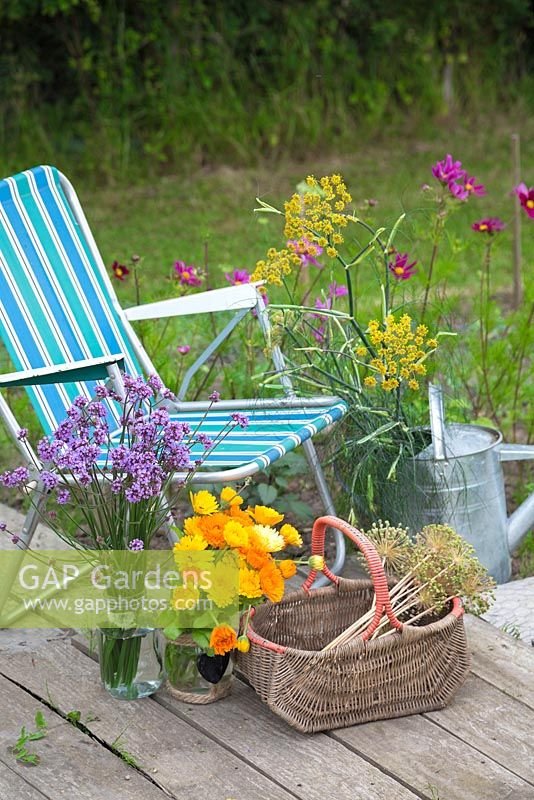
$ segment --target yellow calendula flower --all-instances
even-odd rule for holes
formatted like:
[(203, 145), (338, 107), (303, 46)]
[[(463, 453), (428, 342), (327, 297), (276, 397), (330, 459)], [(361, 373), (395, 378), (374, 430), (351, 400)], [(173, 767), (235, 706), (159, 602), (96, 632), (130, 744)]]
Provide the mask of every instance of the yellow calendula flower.
[(214, 563), (209, 572), (210, 586), (206, 591), (206, 597), (214, 603), (219, 608), (225, 608), (233, 604), (237, 607), (239, 600), (238, 596), (239, 592), (239, 587), (236, 578), (236, 564), (233, 558), (229, 559), (223, 558)]
[(174, 588), (172, 596), (172, 606), (177, 610), (193, 610), (200, 596), (199, 590), (194, 586), (182, 586)]
[(215, 497), (209, 492), (205, 490), (202, 490), (196, 493), (190, 492), (190, 501), (196, 515), (205, 515), (212, 514), (218, 511), (219, 505)]
[(324, 557), (319, 555), (311, 555), (308, 560), (308, 564), (311, 569), (318, 570), (320, 571), (324, 569), (325, 563)]
[(179, 541), (175, 543), (173, 549), (175, 552), (194, 551), (200, 551), (204, 550), (208, 547), (208, 543), (200, 533), (192, 535), (185, 535), (181, 537)]
[(201, 520), (197, 517), (189, 517), (184, 520), (183, 528), (186, 535), (191, 536), (199, 535), (202, 536), (203, 532), (201, 526)]
[(239, 570), (239, 594), (250, 599), (256, 599), (261, 596), (262, 592), (260, 584), (259, 573), (255, 570), (243, 565)]
[(284, 514), (281, 514), (274, 509), (266, 506), (257, 505), (254, 507), (247, 510), (252, 515), (258, 525), (274, 526), (284, 519)]
[(231, 520), (226, 525), (224, 529), (224, 538), (226, 543), (231, 547), (243, 549), (247, 548), (249, 545), (249, 535), (246, 528), (238, 521)]
[(284, 548), (286, 543), (284, 537), (273, 528), (263, 525), (254, 525), (252, 529), (253, 534), (252, 543), (253, 546), (264, 550), (271, 553), (280, 551)]
[(301, 547), (303, 543), (301, 536), (297, 529), (293, 526), (287, 523), (281, 527), (280, 532), (286, 544), (287, 545), (292, 546)]
[(224, 487), (221, 491), (220, 496), (221, 502), (226, 503), (230, 506), (236, 505), (240, 505), (244, 502), (242, 497), (231, 487)]

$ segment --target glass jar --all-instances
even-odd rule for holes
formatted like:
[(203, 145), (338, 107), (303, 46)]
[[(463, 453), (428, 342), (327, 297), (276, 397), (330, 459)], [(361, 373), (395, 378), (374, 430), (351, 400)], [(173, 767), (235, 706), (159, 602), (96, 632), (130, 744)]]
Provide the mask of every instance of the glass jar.
[(174, 641), (167, 640), (165, 647), (165, 669), (167, 681), (167, 688), (180, 699), (187, 700), (187, 695), (191, 695), (191, 702), (209, 702), (223, 697), (230, 693), (233, 676), (233, 662), (229, 654), (225, 656), (209, 656), (185, 633)]
[(104, 687), (112, 696), (118, 699), (133, 700), (153, 694), (160, 688), (164, 679), (162, 637), (159, 630), (147, 628), (124, 629), (120, 628), (106, 628), (97, 630), (101, 679)]

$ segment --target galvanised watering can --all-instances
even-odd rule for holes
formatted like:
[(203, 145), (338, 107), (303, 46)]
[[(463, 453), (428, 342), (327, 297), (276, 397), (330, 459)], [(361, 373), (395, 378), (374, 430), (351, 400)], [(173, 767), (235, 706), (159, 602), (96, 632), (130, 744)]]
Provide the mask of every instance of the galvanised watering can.
[(415, 531), (430, 523), (443, 523), (449, 525), (473, 545), (480, 561), (499, 584), (508, 581), (511, 575), (511, 554), (534, 524), (534, 492), (508, 519), (502, 461), (534, 460), (534, 445), (503, 444), (501, 432), (492, 428), (467, 424), (445, 424), (442, 392), (439, 386), (431, 385), (429, 391), (432, 443), (411, 460), (412, 480), (415, 479), (415, 495), (412, 499), (408, 523)]

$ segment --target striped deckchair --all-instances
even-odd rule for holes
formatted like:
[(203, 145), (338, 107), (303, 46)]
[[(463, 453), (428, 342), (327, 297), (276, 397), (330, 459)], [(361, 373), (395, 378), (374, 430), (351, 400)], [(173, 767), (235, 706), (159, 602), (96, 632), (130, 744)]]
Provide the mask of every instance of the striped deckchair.
[[(244, 431), (237, 427), (209, 456), (202, 471), (193, 480), (204, 483), (237, 481), (264, 469), (301, 444), (314, 474), (320, 496), (329, 515), (335, 511), (312, 441), (313, 436), (342, 417), (346, 409), (344, 403), (335, 397), (298, 398), (292, 389), (279, 348), (272, 348), (274, 364), (284, 388), (284, 396), (276, 399), (222, 400), (207, 411), (209, 403), (184, 401), (191, 378), (247, 313), (254, 311), (265, 335), (269, 337), (269, 319), (256, 284), (229, 287), (122, 310), (71, 182), (54, 167), (40, 166), (0, 181), (0, 335), (17, 372), (0, 376), (0, 388), (24, 385), (46, 435), (54, 431), (76, 395), (94, 396), (96, 383), (112, 379), (120, 382), (120, 369), (132, 375), (156, 373), (153, 365), (132, 328), (131, 321), (221, 311), (234, 312), (231, 320), (187, 372), (172, 412), (195, 427), (202, 420), (201, 430), (215, 435), (236, 410), (247, 414), (251, 423)], [(16, 436), (19, 427), (5, 398), (0, 394), (0, 415), (25, 458), (29, 455)], [(38, 519), (33, 510), (28, 514), (22, 535), (22, 544), (29, 544)], [(334, 571), (340, 571), (344, 558), (343, 536), (337, 532)], [(120, 408), (109, 405), (109, 415), (117, 421)]]

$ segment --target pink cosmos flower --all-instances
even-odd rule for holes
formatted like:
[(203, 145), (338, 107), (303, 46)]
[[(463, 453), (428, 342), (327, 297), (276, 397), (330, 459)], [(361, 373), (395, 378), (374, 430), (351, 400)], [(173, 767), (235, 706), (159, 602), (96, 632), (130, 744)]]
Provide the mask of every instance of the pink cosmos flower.
[(115, 277), (120, 281), (124, 281), (126, 277), (130, 272), (125, 265), (121, 265), (118, 261), (114, 261), (111, 268)]
[(191, 346), (189, 345), (182, 345), (177, 347), (178, 354), (185, 355), (191, 350)]
[(454, 181), (462, 179), (466, 174), (465, 170), (463, 170), (461, 161), (454, 161), (451, 155), (447, 154), (446, 158), (432, 166), (432, 175), (443, 184), (449, 184)]
[(534, 219), (534, 187), (528, 188), (524, 182), (521, 182), (514, 190), (520, 201), (522, 207), (530, 219)]
[(184, 261), (176, 261), (174, 267), (176, 274), (176, 278), (179, 280), (180, 284), (195, 287), (202, 285), (202, 280), (196, 267), (191, 265), (187, 267)]
[(237, 285), (248, 284), (250, 281), (250, 275), (247, 270), (243, 269), (235, 269), (230, 273), (226, 273), (225, 276), (226, 280), (233, 285)]
[[(312, 265), (322, 270), (322, 265), (318, 262), (317, 257), (323, 253), (323, 248), (315, 243), (310, 243), (308, 240), (304, 239), (300, 241), (296, 240), (288, 240), (287, 246), (300, 257), (302, 266)], [(314, 254), (309, 253), (307, 248), (314, 248)]]
[(417, 263), (417, 259), (408, 264), (408, 254), (395, 253), (395, 262), (388, 262), (388, 270), (392, 273), (396, 280), (407, 280), (418, 272), (414, 268)]
[(483, 233), (486, 233), (491, 235), (502, 230), (506, 227), (503, 221), (497, 217), (487, 217), (489, 218), (484, 218), (472, 224), (472, 230)]
[(486, 190), (484, 185), (480, 183), (477, 184), (475, 176), (470, 177), (466, 175), (464, 179), (463, 189), (470, 195), (482, 196), (486, 195)]

